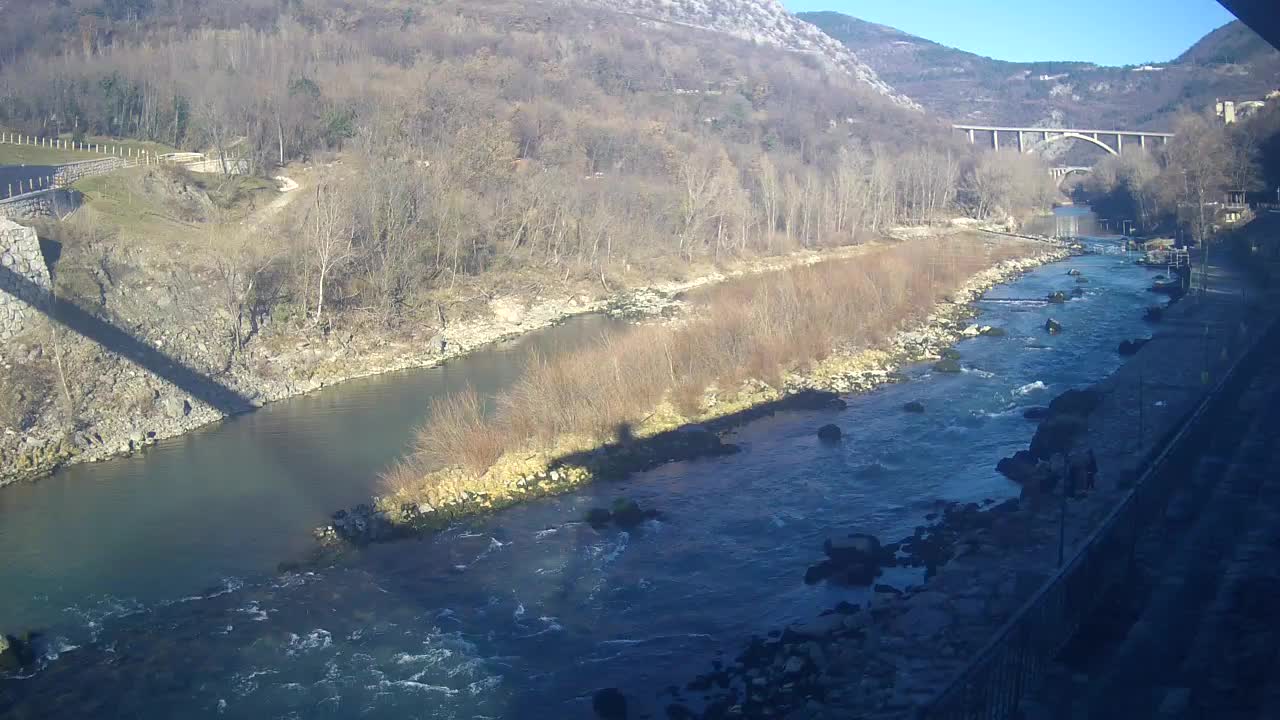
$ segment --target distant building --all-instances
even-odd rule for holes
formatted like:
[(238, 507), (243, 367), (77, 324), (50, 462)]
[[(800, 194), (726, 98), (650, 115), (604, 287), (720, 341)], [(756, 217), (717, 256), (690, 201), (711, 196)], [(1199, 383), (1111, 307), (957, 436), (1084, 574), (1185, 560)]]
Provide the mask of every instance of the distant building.
[(1220, 119), (1226, 124), (1232, 124), (1237, 121), (1235, 103), (1232, 101), (1217, 100), (1215, 104), (1215, 116)]

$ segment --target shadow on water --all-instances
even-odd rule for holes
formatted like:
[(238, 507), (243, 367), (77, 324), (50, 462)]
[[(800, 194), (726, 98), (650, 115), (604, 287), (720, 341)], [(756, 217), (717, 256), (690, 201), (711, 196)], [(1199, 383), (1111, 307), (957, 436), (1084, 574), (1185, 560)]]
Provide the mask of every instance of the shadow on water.
[(9, 288), (8, 292), (50, 319), (176, 386), (185, 393), (228, 415), (246, 412), (253, 407), (247, 398), (209, 376), (189, 367), (115, 326), (91, 314), (69, 300), (53, 297), (44, 302), (31, 300), (50, 296), (43, 288), (6, 267), (0, 267), (0, 287)]

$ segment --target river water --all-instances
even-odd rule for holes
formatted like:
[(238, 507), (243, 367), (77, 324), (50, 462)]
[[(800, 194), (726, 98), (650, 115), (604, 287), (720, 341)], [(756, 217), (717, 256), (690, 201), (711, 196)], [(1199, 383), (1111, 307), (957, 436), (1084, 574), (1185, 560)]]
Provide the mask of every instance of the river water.
[[(1005, 327), (1009, 334), (960, 342), (964, 372), (951, 376), (911, 367), (909, 381), (851, 398), (847, 410), (782, 413), (739, 429), (737, 455), (680, 463), (462, 523), (434, 537), (371, 547), (324, 571), (273, 574), (268, 566), (305, 548), (308, 527), (370, 492), (369, 474), (394, 458), (431, 396), (471, 380), (490, 393), (518, 371), (520, 346), (481, 356), (492, 365), (452, 366), (351, 384), (275, 406), (163, 446), (140, 458), (75, 469), (40, 484), (0, 492), (0, 616), (7, 623), (46, 626), (43, 668), (26, 678), (0, 680), (0, 714), (6, 717), (467, 718), (588, 718), (591, 692), (603, 686), (620, 686), (638, 706), (660, 714), (661, 690), (738, 653), (746, 638), (860, 596), (859, 590), (803, 585), (804, 567), (821, 557), (821, 540), (832, 531), (862, 530), (893, 540), (909, 534), (941, 500), (977, 501), (1015, 496), (1016, 487), (993, 470), (996, 459), (1026, 445), (1034, 429), (1021, 411), (1115, 370), (1119, 341), (1142, 335), (1141, 309), (1153, 303), (1148, 272), (1115, 255), (1093, 255), (1042, 268), (987, 294), (981, 323)], [(594, 529), (577, 521), (587, 509), (629, 496), (666, 514), (633, 532)], [(590, 340), (605, 320), (584, 319), (524, 340), (548, 347)], [(1078, 267), (1089, 280), (1084, 297), (1056, 306), (1033, 300), (1077, 285), (1065, 269)], [(842, 427), (846, 440), (836, 447), (818, 444), (813, 430), (830, 421)], [(1049, 336), (1041, 328), (1050, 315), (1064, 324), (1063, 335)], [(903, 413), (910, 399), (924, 403), (926, 414)]]

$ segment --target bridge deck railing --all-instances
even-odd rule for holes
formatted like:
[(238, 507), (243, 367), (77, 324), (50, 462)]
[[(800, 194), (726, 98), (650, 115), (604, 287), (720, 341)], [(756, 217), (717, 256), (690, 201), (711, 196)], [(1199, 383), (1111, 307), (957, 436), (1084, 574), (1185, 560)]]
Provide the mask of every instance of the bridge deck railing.
[(1178, 474), (1164, 471), (1191, 462), (1195, 452), (1188, 439), (1203, 429), (1211, 406), (1231, 388), (1246, 380), (1259, 358), (1258, 346), (1277, 331), (1273, 321), (1234, 362), (1220, 382), (1198, 402), (1182, 423), (1149, 453), (1134, 487), (1083, 544), (1078, 553), (1042, 586), (975, 656), (953, 681), (917, 713), (920, 720), (1004, 720), (1014, 716), (1021, 700), (1040, 683), (1049, 666), (1090, 615), (1098, 609), (1108, 590), (1129, 573), (1134, 547), (1142, 531), (1163, 513)]

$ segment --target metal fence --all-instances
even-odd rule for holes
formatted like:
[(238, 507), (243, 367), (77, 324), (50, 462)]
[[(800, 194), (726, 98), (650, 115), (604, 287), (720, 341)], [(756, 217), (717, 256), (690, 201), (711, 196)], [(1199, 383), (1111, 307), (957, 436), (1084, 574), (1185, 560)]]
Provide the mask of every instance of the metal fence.
[(1032, 598), (1008, 621), (946, 688), (917, 714), (923, 720), (999, 720), (1013, 717), (1021, 699), (1042, 680), (1045, 670), (1102, 602), (1107, 592), (1129, 571), (1138, 537), (1155, 519), (1163, 515), (1179, 473), (1164, 470), (1189, 467), (1197, 450), (1190, 438), (1205, 429), (1208, 412), (1247, 380), (1260, 359), (1259, 346), (1276, 334), (1277, 323), (1272, 322), (1235, 361), (1225, 375), (1176, 428), (1149, 453), (1134, 487), (1085, 542), (1078, 554), (1048, 580)]

